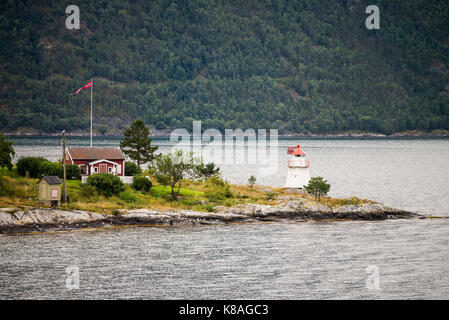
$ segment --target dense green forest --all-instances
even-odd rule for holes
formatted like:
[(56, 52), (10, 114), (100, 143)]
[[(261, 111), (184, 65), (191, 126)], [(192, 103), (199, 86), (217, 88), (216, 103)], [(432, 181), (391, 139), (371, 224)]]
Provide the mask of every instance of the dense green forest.
[[(36, 132), (49, 133), (61, 131), (89, 130), (90, 90), (85, 90), (75, 96), (69, 95), (94, 78), (94, 128), (101, 133), (119, 132), (134, 119), (141, 118), (156, 129), (191, 128), (193, 119), (202, 120), (202, 128), (278, 128), (281, 133), (332, 133), (355, 130), (388, 134), (408, 130), (449, 129), (449, 2), (434, 0), (271, 0), (259, 1), (203, 0), (141, 0), (75, 1), (80, 9), (80, 30), (65, 28), (66, 7), (73, 2), (57, 0), (5, 0), (0, 2), (0, 132)], [(380, 7), (380, 30), (368, 30), (365, 26), (365, 7), (374, 3)]]

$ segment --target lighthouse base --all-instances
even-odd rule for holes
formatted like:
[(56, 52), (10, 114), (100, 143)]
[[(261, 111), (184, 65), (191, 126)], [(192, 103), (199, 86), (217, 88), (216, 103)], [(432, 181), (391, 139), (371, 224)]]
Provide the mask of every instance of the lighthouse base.
[(304, 189), (304, 185), (308, 184), (311, 177), (310, 176), (309, 168), (290, 168), (289, 166), (287, 173), (286, 183), (285, 184), (285, 188), (289, 188)]

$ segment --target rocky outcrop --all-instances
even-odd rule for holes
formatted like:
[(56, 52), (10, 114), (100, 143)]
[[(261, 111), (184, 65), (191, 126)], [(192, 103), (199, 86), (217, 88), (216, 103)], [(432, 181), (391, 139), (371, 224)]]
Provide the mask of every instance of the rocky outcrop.
[(380, 220), (392, 218), (406, 218), (419, 217), (420, 215), (405, 211), (391, 208), (378, 204), (346, 205), (333, 209), (320, 203), (304, 199), (298, 199), (279, 203), (273, 206), (269, 205), (246, 204), (233, 207), (214, 207), (218, 213), (226, 212), (243, 215), (251, 217), (266, 218), (278, 217), (298, 219), (330, 219), (334, 218), (339, 219), (374, 220)]
[(336, 218), (352, 219), (375, 220), (388, 219), (407, 218), (420, 217), (420, 215), (405, 211), (388, 207), (378, 204), (362, 204), (360, 205), (347, 205), (339, 207), (333, 210), (334, 216)]
[(243, 215), (248, 217), (261, 218), (285, 218), (302, 219), (318, 217), (323, 218), (332, 218), (333, 214), (330, 208), (319, 203), (305, 200), (295, 200), (273, 205), (269, 205), (247, 204), (230, 207), (215, 207), (216, 213), (224, 213), (226, 212)]
[(169, 211), (163, 211), (143, 209), (139, 209), (137, 210), (132, 210), (126, 211), (125, 209), (120, 216), (112, 221), (116, 224), (142, 224), (140, 223), (159, 225), (190, 225), (209, 224), (233, 222), (248, 220), (247, 216), (240, 214), (236, 214), (229, 212), (212, 213), (187, 210)]
[(246, 222), (269, 221), (284, 219), (294, 220), (323, 219), (377, 220), (421, 217), (420, 215), (405, 211), (391, 208), (378, 204), (345, 205), (332, 209), (320, 203), (304, 199), (286, 200), (278, 201), (275, 205), (244, 204), (231, 207), (216, 206), (214, 212), (200, 212), (188, 210), (156, 210), (150, 209), (120, 210), (118, 215), (109, 215), (77, 210), (70, 211), (42, 208), (37, 208), (24, 210), (16, 208), (0, 208), (0, 233), (31, 232), (35, 231), (64, 230), (87, 227), (107, 227), (119, 225), (162, 226), (202, 225), (223, 224), (234, 222)]
[(77, 227), (92, 226), (96, 224), (102, 224), (105, 220), (105, 216), (97, 213), (77, 210), (70, 211), (44, 208), (29, 209), (25, 210), (14, 208), (0, 208), (0, 232), (32, 231), (41, 231), (50, 228), (54, 228)]

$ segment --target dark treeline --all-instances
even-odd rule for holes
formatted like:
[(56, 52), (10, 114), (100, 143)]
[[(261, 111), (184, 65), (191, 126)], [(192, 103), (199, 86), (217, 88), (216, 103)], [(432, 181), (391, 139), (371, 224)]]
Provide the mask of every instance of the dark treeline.
[(95, 127), (103, 133), (130, 123), (136, 117), (159, 129), (180, 127), (191, 128), (192, 120), (203, 120), (203, 128), (279, 128), (281, 133), (330, 133), (351, 130), (361, 130), (388, 134), (406, 130), (449, 129), (449, 2), (445, 0), (395, 0), (375, 1), (380, 8), (380, 30), (366, 30), (365, 25), (365, 9), (370, 1), (334, 0), (304, 0), (228, 1), (224, 0), (154, 1), (135, 0), (77, 1), (81, 15), (81, 27), (78, 31), (65, 29), (65, 7), (73, 3), (57, 0), (24, 1), (7, 0), (0, 2), (0, 131), (9, 132), (27, 128), (49, 133), (61, 130), (87, 129), (89, 125), (90, 97), (88, 89), (73, 97), (68, 95), (94, 78)]

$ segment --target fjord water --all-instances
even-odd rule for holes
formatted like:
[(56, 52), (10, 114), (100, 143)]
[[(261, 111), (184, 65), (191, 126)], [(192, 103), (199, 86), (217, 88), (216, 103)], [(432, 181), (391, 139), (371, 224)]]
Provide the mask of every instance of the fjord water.
[[(133, 228), (0, 237), (0, 298), (50, 299), (97, 298), (180, 298), (203, 299), (210, 298), (233, 299), (338, 299), (342, 298), (377, 299), (449, 299), (449, 219), (410, 220), (331, 222), (296, 222), (177, 228)], [(443, 216), (448, 215), (449, 159), (449, 139), (281, 139), (277, 148), (278, 169), (274, 175), (261, 174), (257, 165), (222, 165), (225, 178), (236, 183), (244, 183), (252, 173), (261, 185), (282, 186), (285, 180), (286, 147), (300, 144), (310, 160), (312, 176), (325, 176), (332, 185), (331, 196), (356, 196), (372, 199), (391, 206), (421, 213)], [(58, 138), (14, 138), (17, 157), (24, 155), (41, 155), (53, 160), (60, 158), (61, 150)], [(70, 265), (79, 268), (80, 283), (78, 289), (66, 289), (67, 269)], [(118, 145), (119, 139), (112, 138), (94, 139), (94, 145)], [(162, 152), (170, 151), (171, 143), (166, 139), (155, 139)], [(88, 145), (89, 138), (69, 138), (70, 145)], [(372, 279), (378, 279), (379, 286), (372, 285)]]

